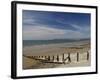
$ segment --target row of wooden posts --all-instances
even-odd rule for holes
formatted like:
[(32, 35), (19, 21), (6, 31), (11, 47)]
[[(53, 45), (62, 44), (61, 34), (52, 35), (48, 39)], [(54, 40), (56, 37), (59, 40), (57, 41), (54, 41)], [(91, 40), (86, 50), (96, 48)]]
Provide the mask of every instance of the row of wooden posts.
[[(49, 56), (26, 56), (30, 58), (36, 59), (39, 60), (37, 59), (46, 60), (50, 62), (54, 62), (55, 59), (57, 61), (55, 62), (60, 62), (60, 56), (58, 55), (56, 55), (56, 58), (53, 54), (52, 56), (48, 55)], [(67, 52), (68, 56), (66, 58), (65, 54), (62, 54), (62, 62), (69, 61), (67, 62), (71, 62), (71, 56), (70, 55), (72, 54), (68, 53)], [(80, 53), (79, 52), (75, 53), (77, 54), (76, 59), (78, 63), (79, 61), (80, 55), (79, 57)], [(89, 52), (87, 50), (86, 59), (87, 60), (89, 60)]]

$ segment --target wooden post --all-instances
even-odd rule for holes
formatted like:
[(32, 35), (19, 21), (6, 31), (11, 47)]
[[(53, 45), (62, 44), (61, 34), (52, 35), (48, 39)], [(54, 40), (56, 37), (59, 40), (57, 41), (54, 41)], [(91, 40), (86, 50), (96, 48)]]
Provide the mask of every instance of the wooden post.
[(48, 60), (50, 61), (50, 56), (48, 56)]
[(62, 56), (62, 60), (64, 61), (64, 53)]
[(79, 60), (79, 53), (77, 51), (77, 63)]
[(87, 50), (87, 60), (89, 60), (89, 52)]
[(52, 60), (54, 61), (54, 56), (52, 56)]
[(59, 55), (57, 55), (57, 60), (59, 63)]
[(68, 53), (68, 62), (71, 62), (70, 53)]
[(48, 56), (45, 56), (45, 60), (47, 57)]
[(65, 65), (64, 55), (63, 53), (62, 57), (62, 61)]

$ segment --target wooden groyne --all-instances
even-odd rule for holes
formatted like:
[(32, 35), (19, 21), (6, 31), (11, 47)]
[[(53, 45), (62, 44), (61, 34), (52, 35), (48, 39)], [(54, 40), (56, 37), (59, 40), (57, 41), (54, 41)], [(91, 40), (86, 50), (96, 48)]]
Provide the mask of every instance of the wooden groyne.
[[(38, 60), (44, 63), (49, 63), (62, 64), (70, 63), (74, 61), (77, 62), (79, 62), (83, 60), (88, 61), (90, 59), (89, 55), (89, 51), (88, 51), (84, 53), (78, 53), (80, 52), (74, 53), (67, 53), (52, 55), (46, 55), (42, 56), (44, 55), (40, 56), (41, 55), (37, 56), (38, 55), (34, 56), (30, 56), (24, 55), (23, 56), (31, 59)], [(73, 56), (74, 54), (74, 58)], [(83, 55), (84, 55), (84, 56), (83, 57)]]

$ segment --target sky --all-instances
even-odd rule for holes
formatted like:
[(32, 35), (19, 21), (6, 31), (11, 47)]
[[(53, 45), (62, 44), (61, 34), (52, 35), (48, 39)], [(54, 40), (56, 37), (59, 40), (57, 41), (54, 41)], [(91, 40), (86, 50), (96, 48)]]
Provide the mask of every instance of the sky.
[(54, 12), (48, 11), (50, 12), (45, 11), (41, 11), (27, 10), (23, 10), (22, 17), (22, 26), (23, 36), (23, 40), (45, 40), (60, 39), (79, 39), (90, 38), (90, 23), (91, 25), (90, 21), (91, 15), (88, 13), (76, 13), (60, 12)]

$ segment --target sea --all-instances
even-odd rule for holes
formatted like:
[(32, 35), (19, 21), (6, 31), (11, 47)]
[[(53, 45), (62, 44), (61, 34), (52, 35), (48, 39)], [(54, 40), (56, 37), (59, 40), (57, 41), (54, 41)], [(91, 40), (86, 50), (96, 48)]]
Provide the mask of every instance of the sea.
[(41, 45), (53, 44), (62, 43), (66, 43), (75, 42), (86, 41), (90, 41), (90, 39), (55, 39), (51, 40), (23, 40), (23, 46), (28, 46)]

